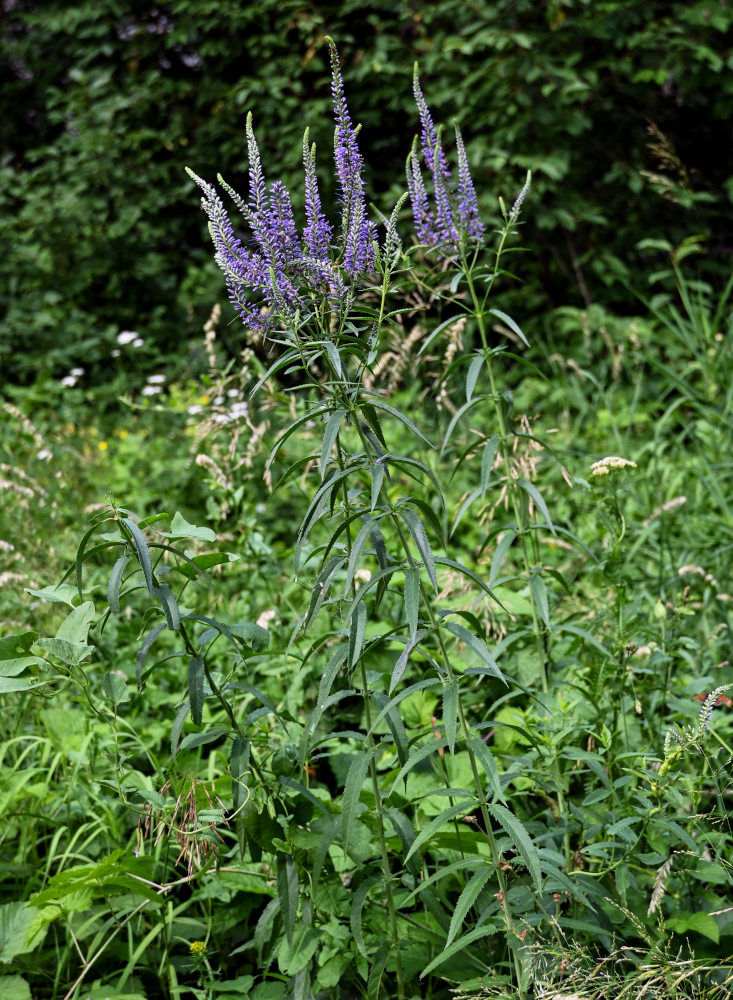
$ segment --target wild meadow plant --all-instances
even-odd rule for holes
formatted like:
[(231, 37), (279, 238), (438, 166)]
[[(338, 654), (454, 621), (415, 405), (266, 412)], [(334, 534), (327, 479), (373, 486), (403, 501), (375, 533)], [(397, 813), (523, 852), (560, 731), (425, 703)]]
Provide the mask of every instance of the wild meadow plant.
[[(107, 734), (98, 777), (135, 819), (132, 843), (66, 864), (12, 914), (25, 938), (9, 958), (21, 961), (63, 920), (75, 945), (55, 943), (59, 971), (49, 995), (71, 998), (107, 963), (100, 985), (172, 997), (242, 995), (253, 999), (447, 998), (452, 984), (465, 996), (542, 997), (547, 984), (583, 989), (577, 972), (594, 949), (613, 955), (618, 934), (650, 946), (692, 930), (717, 943), (722, 899), (709, 886), (730, 885), (729, 827), (704, 819), (726, 796), (719, 751), (705, 756), (711, 716), (724, 691), (718, 684), (699, 710), (691, 695), (678, 711), (701, 712), (696, 725), (666, 730), (644, 707), (671, 695), (676, 652), (666, 605), (645, 617), (660, 642), (648, 655), (668, 662), (665, 685), (629, 643), (642, 613), (630, 614), (637, 537), (628, 540), (626, 479), (636, 460), (614, 455), (588, 464), (593, 527), (586, 542), (548, 506), (546, 458), (569, 491), (573, 478), (534, 429), (540, 417), (517, 410), (517, 371), (539, 379), (521, 326), (493, 303), (529, 188), (529, 178), (490, 240), (480, 215), (461, 130), (455, 126), (456, 166), (452, 169), (415, 72), (413, 84), (420, 130), (407, 159), (407, 193), (378, 226), (369, 217), (359, 139), (347, 105), (336, 47), (330, 42), (340, 220), (332, 224), (320, 201), (314, 148), (304, 136), (305, 226), (299, 233), (287, 188), (266, 180), (251, 115), (245, 124), (250, 184), (246, 199), (220, 180), (250, 231), (239, 236), (214, 186), (193, 174), (231, 300), (251, 338), (266, 338), (273, 360), (258, 376), (247, 354), (249, 401), (237, 401), (196, 440), (200, 461), (231, 500), (218, 514), (235, 520), (247, 503), (247, 451), (228, 454), (227, 474), (202, 446), (212, 428), (250, 420), (249, 404), (278, 379), (285, 388), (269, 395), (270, 414), (256, 441), (280, 426), (263, 465), (276, 499), (290, 492), (289, 580), (269, 549), (252, 542), (242, 586), (271, 599), (279, 614), (247, 596), (250, 618), (233, 621), (199, 611), (200, 585), (216, 590), (235, 553), (211, 550), (214, 531), (162, 513), (141, 517), (119, 504), (97, 514), (78, 547), (75, 582), (35, 593), (70, 609), (53, 637), (30, 632), (0, 640), (5, 693), (75, 691), (97, 733)], [(419, 343), (414, 369), (448, 337), (451, 351), (442, 378), (452, 404), (405, 412), (379, 384), (385, 345), (405, 332), (418, 301), (448, 314)], [(616, 622), (595, 632), (578, 598), (581, 572), (596, 576)], [(135, 691), (127, 669), (111, 666), (129, 620), (135, 624)], [(168, 716), (147, 731), (132, 712), (147, 701)], [(74, 915), (102, 897), (111, 910), (79, 929)], [(680, 764), (702, 756), (705, 780), (683, 774)], [(415, 238), (399, 235), (409, 199)], [(568, 961), (573, 936), (582, 934), (587, 950)], [(116, 558), (103, 583), (99, 562), (111, 553)], [(90, 590), (106, 607), (98, 618)], [(469, 348), (458, 350), (456, 328)]]

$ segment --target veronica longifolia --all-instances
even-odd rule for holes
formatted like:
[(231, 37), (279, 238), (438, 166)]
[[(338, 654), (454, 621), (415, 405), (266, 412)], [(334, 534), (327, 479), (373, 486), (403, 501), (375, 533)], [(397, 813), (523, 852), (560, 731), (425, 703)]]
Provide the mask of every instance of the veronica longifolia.
[[(482, 242), (485, 230), (479, 216), (477, 200), (459, 127), (455, 124), (458, 171), (457, 181), (454, 180), (428, 107), (419, 84), (418, 69), (416, 64), (413, 79), (413, 89), (421, 126), (421, 137), (415, 139), (407, 161), (407, 183), (417, 235), (420, 241), (443, 256), (459, 254), (462, 245), (477, 245)], [(423, 165), (432, 180), (432, 205), (426, 188)]]
[(326, 300), (335, 310), (347, 306), (358, 280), (375, 270), (377, 227), (367, 219), (362, 160), (357, 141), (358, 128), (352, 125), (345, 97), (336, 47), (329, 39), (332, 73), (332, 89), (335, 123), (334, 155), (342, 210), (341, 230), (338, 242), (333, 243), (333, 229), (322, 209), (315, 167), (315, 146), (308, 145), (308, 129), (303, 140), (306, 223), (300, 239), (296, 228), (289, 192), (280, 180), (266, 185), (250, 113), (247, 118), (246, 133), (249, 167), (249, 197), (247, 202), (220, 177), (219, 182), (235, 203), (251, 231), (252, 239), (247, 246), (236, 236), (228, 214), (215, 188), (188, 169), (189, 174), (204, 192), (201, 204), (207, 216), (217, 264), (224, 273), (231, 300), (247, 327), (265, 334), (278, 320), (286, 325), (297, 315), (308, 315), (316, 301)]

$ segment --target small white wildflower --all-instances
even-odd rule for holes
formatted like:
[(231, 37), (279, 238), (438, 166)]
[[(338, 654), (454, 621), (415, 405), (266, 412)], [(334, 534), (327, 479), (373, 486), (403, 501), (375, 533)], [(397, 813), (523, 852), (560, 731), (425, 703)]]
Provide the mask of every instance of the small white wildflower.
[(118, 344), (122, 345), (126, 345), (134, 342), (138, 337), (137, 333), (133, 331), (121, 331), (118, 335), (116, 339)]
[(132, 347), (137, 348), (142, 347), (144, 344), (144, 340), (140, 337), (136, 337), (132, 342)]
[(197, 415), (203, 411), (203, 407), (199, 404), (195, 404), (187, 408), (187, 413), (190, 415)]
[(68, 375), (60, 379), (60, 384), (62, 387), (69, 388), (76, 386), (77, 382), (77, 378), (72, 375)]
[(607, 475), (610, 471), (614, 471), (626, 468), (637, 468), (637, 463), (619, 456), (607, 456), (591, 465), (591, 476)]
[(221, 395), (219, 395), (215, 397), (214, 402), (215, 405), (222, 405), (224, 401), (224, 397)]
[(49, 449), (43, 449), (37, 453), (37, 458), (40, 460), (48, 460), (52, 458), (54, 453)]
[(679, 576), (692, 575), (696, 575), (705, 576), (705, 571), (702, 567), (692, 564), (686, 564), (679, 568), (678, 573)]
[(80, 377), (85, 373), (85, 368), (77, 367), (70, 370), (70, 375)]
[(140, 392), (144, 396), (150, 396), (161, 393), (163, 388), (157, 385), (145, 385)]
[(121, 351), (116, 348), (111, 351), (111, 356), (115, 358), (120, 357), (121, 355)]
[(255, 623), (262, 628), (267, 628), (269, 622), (273, 620), (276, 614), (275, 610), (269, 609), (262, 612)]
[(147, 382), (152, 385), (164, 384), (166, 381), (166, 376), (162, 374), (155, 374), (151, 375), (147, 378)]
[(232, 389), (227, 390), (227, 396), (231, 398), (234, 398), (239, 396), (239, 390), (235, 388), (230, 388)]

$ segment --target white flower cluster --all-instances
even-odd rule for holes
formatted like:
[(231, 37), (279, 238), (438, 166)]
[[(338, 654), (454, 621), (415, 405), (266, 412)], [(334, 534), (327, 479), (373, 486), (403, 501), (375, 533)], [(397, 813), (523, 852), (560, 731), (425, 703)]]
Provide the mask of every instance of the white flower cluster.
[[(141, 348), (144, 344), (144, 339), (135, 331), (121, 331), (117, 336), (117, 343), (122, 346), (126, 346), (130, 345), (134, 348)], [(113, 357), (118, 357), (122, 354), (118, 347), (111, 352)]]
[(624, 468), (636, 468), (638, 464), (633, 461), (617, 456), (608, 456), (592, 464), (590, 474), (593, 476), (601, 476), (608, 475), (610, 472), (620, 470)]
[(60, 385), (65, 388), (71, 388), (75, 386), (81, 376), (83, 376), (85, 369), (79, 367), (71, 369), (68, 375), (60, 379)]
[(152, 396), (162, 392), (166, 379), (165, 375), (161, 374), (155, 374), (149, 376), (146, 381), (146, 385), (142, 388), (141, 393), (144, 396)]

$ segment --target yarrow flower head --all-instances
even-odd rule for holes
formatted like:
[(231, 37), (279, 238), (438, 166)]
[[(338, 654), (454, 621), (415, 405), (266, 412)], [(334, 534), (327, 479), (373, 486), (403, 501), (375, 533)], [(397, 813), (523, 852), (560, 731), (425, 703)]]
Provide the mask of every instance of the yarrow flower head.
[(608, 456), (592, 464), (590, 471), (591, 476), (598, 477), (607, 475), (612, 472), (619, 471), (625, 468), (636, 468), (638, 463), (618, 456)]
[[(413, 90), (421, 124), (420, 137), (415, 139), (407, 161), (407, 183), (418, 240), (428, 246), (447, 254), (458, 253), (462, 244), (477, 245), (482, 242), (485, 230), (479, 216), (477, 200), (460, 128), (454, 123), (458, 165), (457, 182), (453, 177), (441, 144), (440, 132), (436, 129), (419, 83), (418, 68), (416, 63), (413, 78)], [(423, 167), (432, 181), (433, 205), (430, 200), (426, 186)]]
[(303, 141), (306, 224), (300, 237), (297, 232), (289, 192), (280, 180), (268, 185), (263, 172), (251, 114), (247, 116), (246, 133), (249, 167), (249, 196), (246, 201), (219, 176), (219, 183), (232, 199), (248, 225), (253, 238), (247, 246), (238, 237), (216, 189), (187, 168), (187, 172), (203, 191), (202, 207), (208, 217), (210, 234), (215, 248), (215, 258), (226, 279), (230, 297), (246, 326), (265, 334), (276, 321), (309, 314), (313, 306), (313, 295), (326, 296), (333, 309), (348, 304), (358, 282), (375, 269), (377, 228), (367, 217), (362, 158), (357, 144), (358, 127), (353, 127), (347, 106), (336, 46), (327, 38), (330, 50), (335, 124), (334, 155), (342, 212), (340, 237), (334, 246), (332, 227), (322, 209), (316, 172), (315, 147), (309, 144), (307, 129)]

